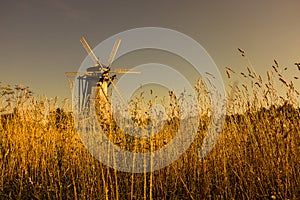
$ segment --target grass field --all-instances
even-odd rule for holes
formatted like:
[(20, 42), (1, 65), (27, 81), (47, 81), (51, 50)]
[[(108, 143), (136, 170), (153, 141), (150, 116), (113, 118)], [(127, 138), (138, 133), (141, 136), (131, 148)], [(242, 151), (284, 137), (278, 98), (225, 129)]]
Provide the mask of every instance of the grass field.
[[(221, 136), (213, 150), (207, 157), (199, 159), (198, 155), (202, 142), (209, 125), (209, 117), (203, 113), (210, 107), (205, 87), (201, 81), (195, 87), (201, 101), (201, 114), (198, 131), (195, 141), (188, 150), (176, 161), (167, 167), (153, 172), (136, 174), (121, 172), (104, 165), (94, 158), (85, 148), (76, 132), (73, 120), (72, 113), (68, 112), (68, 104), (61, 107), (57, 106), (56, 100), (51, 100), (44, 98), (36, 99), (30, 95), (27, 88), (17, 88), (1, 87), (2, 99), (10, 98), (9, 102), (3, 101), (1, 107), (3, 112), (9, 108), (14, 109), (14, 113), (1, 115), (0, 136), (0, 199), (150, 199), (300, 199), (300, 123), (299, 92), (294, 89), (293, 82), (287, 81), (280, 72), (280, 67), (276, 64), (265, 80), (248, 68), (247, 73), (237, 73), (227, 68), (228, 77), (235, 76), (243, 76), (245, 81), (235, 86), (237, 92), (228, 100), (227, 113)], [(122, 144), (130, 150), (143, 152), (141, 144), (135, 140), (124, 137)], [(165, 133), (159, 136), (166, 138), (155, 138), (160, 147), (165, 144), (159, 142), (173, 135), (175, 120), (169, 126), (165, 127)], [(110, 130), (112, 139), (116, 139), (115, 133)], [(280, 93), (275, 88), (275, 84), (280, 85)], [(151, 146), (151, 140), (141, 142)]]

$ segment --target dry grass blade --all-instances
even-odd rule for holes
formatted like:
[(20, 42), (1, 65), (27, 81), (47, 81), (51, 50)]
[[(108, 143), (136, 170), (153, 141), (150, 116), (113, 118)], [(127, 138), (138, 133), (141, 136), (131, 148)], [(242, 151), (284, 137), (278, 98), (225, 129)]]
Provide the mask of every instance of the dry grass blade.
[(235, 73), (231, 68), (227, 67), (225, 67), (225, 68), (233, 73)]
[(298, 68), (299, 71), (300, 69), (300, 63), (294, 63)]
[(288, 85), (286, 81), (284, 79), (280, 78), (278, 79), (288, 87)]
[(246, 78), (248, 77), (242, 72), (241, 71), (241, 75), (245, 76), (243, 77)]
[(260, 87), (262, 86), (257, 82), (255, 82), (255, 85), (258, 85)]
[(215, 79), (215, 76), (208, 72), (205, 72), (205, 73)]
[(274, 62), (277, 68), (279, 67), (278, 63), (274, 58)]
[(230, 77), (231, 79), (229, 71), (227, 69), (226, 72), (227, 76), (230, 80)]
[(267, 76), (269, 83), (271, 80), (271, 76), (269, 71), (267, 71)]
[(239, 48), (238, 47), (238, 51), (241, 53), (242, 57), (245, 57), (245, 51)]
[(260, 74), (258, 79), (260, 84), (263, 84), (263, 82), (261, 77)]
[(276, 67), (274, 66), (272, 66), (272, 67), (277, 74), (278, 72), (278, 71)]
[(248, 66), (247, 69), (250, 75), (251, 73), (252, 75), (250, 68)]

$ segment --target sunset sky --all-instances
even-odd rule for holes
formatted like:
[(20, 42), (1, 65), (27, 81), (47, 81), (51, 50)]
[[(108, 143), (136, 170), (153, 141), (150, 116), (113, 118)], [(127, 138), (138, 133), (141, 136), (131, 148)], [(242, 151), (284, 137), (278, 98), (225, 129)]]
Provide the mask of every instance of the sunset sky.
[[(225, 67), (230, 67), (237, 72), (245, 71), (247, 64), (246, 60), (242, 58), (237, 48), (244, 49), (250, 59), (257, 73), (265, 74), (266, 69), (270, 69), (275, 58), (281, 67), (288, 67), (286, 74), (288, 81), (294, 76), (299, 76), (299, 72), (293, 63), (300, 62), (300, 1), (181, 1), (177, 0), (161, 1), (71, 1), (45, 0), (47, 1), (30, 0), (12, 1), (1, 1), (0, 8), (0, 81), (4, 84), (20, 84), (29, 86), (34, 93), (51, 97), (59, 96), (61, 100), (65, 98), (70, 98), (70, 92), (67, 79), (64, 72), (69, 71), (76, 71), (87, 55), (79, 41), (84, 34), (93, 46), (113, 35), (129, 29), (141, 27), (163, 27), (173, 29), (188, 35), (200, 43), (212, 57), (226, 80)], [(298, 91), (300, 88), (300, 80), (294, 80)]]

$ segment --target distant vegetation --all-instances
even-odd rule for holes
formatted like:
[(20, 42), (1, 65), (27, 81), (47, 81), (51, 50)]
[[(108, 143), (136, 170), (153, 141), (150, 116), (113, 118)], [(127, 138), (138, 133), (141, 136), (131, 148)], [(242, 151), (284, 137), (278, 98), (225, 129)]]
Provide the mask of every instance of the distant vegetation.
[[(11, 87), (1, 86), (0, 91), (1, 98), (0, 149), (0, 199), (150, 199), (300, 199), (300, 122), (299, 93), (294, 87), (294, 83), (284, 79), (283, 70), (276, 61), (272, 71), (268, 72), (268, 78), (266, 82), (249, 67), (246, 73), (238, 73), (227, 67), (228, 79), (232, 76), (240, 76), (246, 80), (238, 85), (232, 85), (236, 92), (230, 96), (227, 108), (228, 112), (219, 141), (213, 150), (207, 157), (200, 159), (198, 155), (201, 144), (209, 125), (209, 116), (210, 108), (209, 97), (204, 84), (201, 80), (195, 87), (200, 102), (201, 112), (197, 137), (195, 141), (186, 153), (169, 166), (151, 173), (135, 174), (120, 172), (104, 165), (91, 156), (77, 135), (72, 114), (66, 107), (57, 107), (57, 100), (41, 99), (36, 99), (26, 87)], [(158, 134), (158, 138), (141, 141), (133, 137), (116, 135), (117, 130), (114, 124), (107, 124), (103, 123), (102, 127), (107, 129), (109, 138), (128, 150), (144, 152), (142, 148), (149, 149), (155, 141), (155, 148), (160, 148), (171, 140), (178, 125), (177, 119), (171, 116), (162, 134)], [(275, 83), (281, 85), (284, 95), (280, 95), (276, 88)], [(140, 125), (145, 123), (146, 116)], [(177, 108), (172, 105), (171, 110)]]

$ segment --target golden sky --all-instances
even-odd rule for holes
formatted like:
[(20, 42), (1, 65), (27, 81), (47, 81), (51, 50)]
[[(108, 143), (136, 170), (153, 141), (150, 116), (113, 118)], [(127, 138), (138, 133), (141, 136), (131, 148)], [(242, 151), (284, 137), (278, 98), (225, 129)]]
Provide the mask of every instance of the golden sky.
[[(66, 97), (71, 98), (67, 80), (64, 71), (77, 71), (86, 54), (79, 41), (81, 36), (85, 35), (94, 46), (112, 35), (129, 29), (149, 26), (170, 28), (186, 34), (200, 43), (212, 57), (226, 80), (225, 67), (230, 67), (237, 72), (246, 70), (247, 62), (240, 55), (236, 48), (241, 48), (245, 50), (257, 73), (265, 74), (267, 70), (273, 65), (273, 59), (277, 60), (282, 68), (287, 67), (286, 75), (288, 80), (295, 76), (299, 76), (299, 72), (293, 64), (300, 61), (300, 11), (300, 1), (209, 1), (139, 1), (135, 0), (123, 1), (51, 1), (26, 0), (22, 1), (11, 1), (1, 2), (0, 11), (0, 66), (1, 70), (0, 81), (5, 84), (22, 84), (30, 87), (35, 94), (46, 95), (50, 97), (59, 96), (61, 100)], [(294, 80), (298, 91), (300, 88), (300, 80)]]

